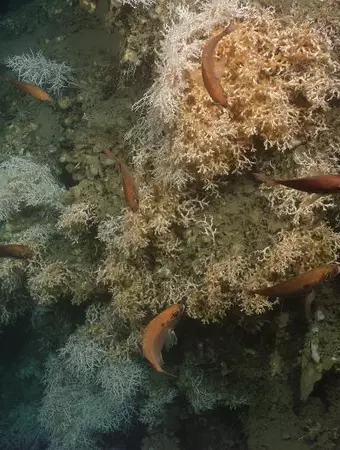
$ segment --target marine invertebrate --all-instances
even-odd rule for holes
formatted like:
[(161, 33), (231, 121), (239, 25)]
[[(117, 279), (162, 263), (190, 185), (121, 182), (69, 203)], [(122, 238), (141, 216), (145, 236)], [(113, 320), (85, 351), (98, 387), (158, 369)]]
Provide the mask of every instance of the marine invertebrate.
[(61, 298), (65, 296), (70, 296), (72, 303), (79, 304), (87, 300), (89, 296), (96, 289), (94, 269), (90, 261), (81, 260), (70, 253), (70, 259), (67, 261), (63, 260), (43, 258), (29, 268), (29, 277), (27, 283), (30, 294), (40, 305), (50, 305), (57, 302)]
[(90, 337), (82, 330), (78, 330), (77, 336), (73, 336), (63, 349), (48, 361), (46, 377), (46, 390), (39, 416), (39, 421), (49, 437), (51, 448), (70, 450), (95, 448), (96, 434), (122, 430), (131, 423), (133, 415), (138, 409), (137, 394), (141, 388), (146, 376), (146, 372), (143, 366), (137, 361), (125, 361), (109, 358), (106, 349), (91, 341)]
[(32, 304), (27, 294), (24, 281), (25, 277), (25, 271), (21, 260), (12, 260), (9, 259), (0, 261), (0, 294), (1, 298), (0, 303), (0, 329), (4, 326), (12, 322), (25, 313), (32, 305)]
[(167, 406), (173, 402), (178, 393), (176, 388), (175, 388), (165, 379), (159, 379), (154, 378), (147, 380), (144, 386), (144, 394), (146, 394), (142, 407), (140, 409), (138, 416), (140, 421), (147, 426), (149, 430), (155, 429), (158, 425), (167, 420)]
[(57, 229), (62, 232), (66, 236), (74, 243), (78, 242), (83, 236), (86, 236), (97, 222), (96, 208), (94, 206), (84, 202), (79, 203), (74, 203), (71, 205), (67, 206), (59, 218), (57, 225)]
[(70, 85), (74, 80), (72, 68), (63, 62), (59, 63), (53, 60), (46, 58), (40, 50), (35, 54), (31, 49), (30, 53), (24, 53), (20, 55), (9, 56), (4, 60), (7, 67), (15, 72), (20, 80), (28, 83), (32, 83), (40, 87), (45, 89), (53, 95), (59, 96), (62, 90)]
[[(235, 172), (239, 173), (250, 168), (256, 158), (254, 143), (254, 135), (262, 140), (267, 149), (274, 145), (282, 151), (299, 141), (316, 134), (324, 127), (324, 111), (328, 109), (327, 99), (338, 89), (339, 81), (335, 75), (338, 65), (332, 57), (332, 44), (324, 29), (314, 27), (311, 22), (297, 23), (290, 17), (278, 18), (272, 11), (241, 8), (233, 2), (223, 5), (217, 0), (211, 4), (204, 4), (197, 13), (178, 8), (171, 26), (167, 27), (159, 55), (156, 80), (151, 88), (135, 108), (147, 108), (147, 121), (152, 122), (151, 141), (157, 153), (154, 158), (165, 159), (166, 163), (159, 162), (163, 175), (169, 171), (168, 165), (186, 170), (188, 176), (199, 178), (209, 186), (217, 176)], [(201, 53), (205, 38), (223, 27), (225, 22), (232, 19), (235, 27), (232, 33), (221, 39), (216, 50), (216, 60), (223, 69), (220, 81), (224, 93), (228, 98), (229, 107), (225, 110), (208, 100), (199, 69)], [(162, 129), (167, 137), (161, 140)], [(144, 136), (145, 143), (149, 136)]]
[(45, 213), (54, 213), (59, 211), (63, 208), (61, 197), (63, 192), (63, 188), (57, 184), (52, 175), (48, 166), (38, 164), (25, 158), (13, 157), (0, 164), (0, 220), (4, 221), (16, 213), (20, 212), (25, 207), (39, 207), (43, 206), (46, 208)]

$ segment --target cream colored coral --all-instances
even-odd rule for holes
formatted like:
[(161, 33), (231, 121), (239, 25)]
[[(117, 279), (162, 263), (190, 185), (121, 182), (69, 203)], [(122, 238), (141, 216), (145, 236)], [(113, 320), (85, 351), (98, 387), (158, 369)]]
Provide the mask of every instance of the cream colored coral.
[[(133, 130), (135, 154), (133, 161), (140, 190), (140, 209), (135, 213), (128, 211), (99, 225), (99, 237), (106, 246), (107, 256), (99, 271), (99, 280), (109, 287), (116, 315), (134, 329), (169, 304), (185, 300), (188, 315), (203, 322), (220, 322), (233, 310), (250, 315), (263, 313), (273, 306), (267, 298), (249, 294), (249, 290), (279, 282), (297, 274), (336, 259), (339, 239), (326, 222), (322, 212), (328, 200), (317, 201), (304, 208), (302, 194), (279, 194), (280, 190), (269, 189), (242, 176), (256, 161), (260, 169), (278, 171), (284, 168), (300, 175), (309, 156), (291, 148), (294, 143), (307, 137), (312, 140), (326, 127), (327, 96), (333, 93), (338, 82), (333, 73), (338, 66), (332, 59), (330, 40), (324, 31), (308, 22), (296, 23), (290, 18), (279, 18), (271, 11), (239, 7), (238, 2), (214, 0), (191, 10), (185, 7), (175, 8), (173, 19), (165, 28), (157, 65), (155, 83), (135, 109), (143, 108), (144, 115), (138, 127)], [(237, 25), (235, 31), (224, 37), (216, 51), (216, 67), (230, 106), (223, 108), (212, 101), (202, 83), (200, 72), (200, 56), (205, 42), (231, 20)], [(336, 168), (336, 163), (330, 152), (319, 155), (313, 151), (311, 157), (319, 168)], [(252, 146), (255, 133), (263, 145)]]
[[(240, 173), (250, 168), (258, 158), (254, 145), (254, 136), (264, 143), (265, 148), (275, 145), (281, 151), (309, 136), (314, 136), (324, 128), (324, 111), (328, 109), (327, 99), (339, 89), (339, 80), (335, 74), (339, 66), (332, 56), (332, 45), (325, 29), (315, 27), (311, 22), (297, 23), (291, 17), (278, 18), (272, 10), (241, 8), (234, 2), (222, 3), (218, 0), (201, 5), (201, 10), (195, 12), (179, 7), (174, 9), (174, 19), (170, 26), (166, 27), (157, 66), (157, 76), (153, 85), (142, 100), (135, 105), (136, 110), (146, 108), (146, 119), (141, 124), (139, 137), (153, 153), (155, 175), (158, 180), (172, 178), (172, 184), (179, 187), (194, 177), (204, 181), (210, 187), (215, 177), (235, 172)], [(207, 40), (232, 21), (236, 28), (219, 42), (215, 56), (215, 68), (228, 102), (227, 108), (215, 104), (206, 91), (201, 77), (200, 60), (202, 49)], [(142, 156), (138, 155), (135, 160), (140, 162)], [(175, 179), (175, 172), (181, 175)]]
[(74, 242), (78, 242), (78, 241), (83, 235), (88, 233), (92, 226), (96, 223), (97, 219), (95, 208), (94, 206), (83, 202), (73, 204), (67, 207), (59, 218), (57, 225), (57, 229), (61, 231), (69, 238)]
[[(330, 56), (331, 46), (327, 35), (320, 30), (315, 30), (310, 23), (294, 23), (289, 17), (285, 20), (275, 18), (272, 13), (262, 12), (261, 16), (247, 19), (241, 22), (234, 20), (236, 29), (222, 39), (216, 51), (215, 69), (221, 76), (220, 81), (228, 103), (226, 108), (216, 105), (209, 96), (203, 84), (199, 68), (187, 71), (188, 86), (181, 101), (178, 115), (173, 127), (173, 139), (170, 151), (175, 164), (185, 166), (204, 180), (232, 172), (241, 172), (251, 167), (252, 159), (256, 159), (253, 146), (253, 137), (258, 136), (264, 143), (265, 147), (276, 145), (281, 151), (315, 133), (324, 127), (324, 117), (321, 112), (328, 108), (326, 98), (338, 82), (333, 76), (337, 66)], [(214, 30), (210, 35), (214, 35), (220, 30)]]

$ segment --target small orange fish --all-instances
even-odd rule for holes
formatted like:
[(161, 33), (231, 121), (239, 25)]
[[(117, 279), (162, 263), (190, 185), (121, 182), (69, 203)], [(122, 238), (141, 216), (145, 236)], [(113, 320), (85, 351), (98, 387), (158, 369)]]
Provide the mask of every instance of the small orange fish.
[(174, 304), (164, 310), (150, 321), (146, 327), (143, 334), (143, 340), (142, 344), (144, 357), (149, 361), (156, 371), (172, 376), (174, 375), (163, 370), (161, 366), (163, 364), (162, 351), (164, 345), (169, 345), (177, 342), (174, 330), (175, 327), (181, 318), (185, 308), (183, 304)]
[(201, 63), (201, 69), (204, 85), (208, 93), (213, 100), (223, 106), (227, 106), (227, 99), (224, 95), (224, 93), (218, 77), (216, 75), (214, 68), (214, 53), (217, 45), (222, 38), (226, 35), (232, 32), (235, 28), (234, 24), (230, 24), (227, 28), (217, 35), (210, 38), (203, 48)]
[(340, 175), (324, 175), (308, 177), (296, 179), (275, 179), (268, 176), (264, 174), (258, 173), (253, 173), (254, 178), (258, 181), (266, 183), (270, 185), (283, 185), (290, 188), (301, 191), (309, 193), (324, 194), (329, 194), (340, 191)]
[(327, 264), (313, 269), (288, 280), (272, 286), (248, 291), (248, 293), (271, 297), (279, 297), (300, 294), (306, 294), (319, 284), (327, 280), (336, 276), (340, 273), (340, 266), (336, 264)]
[(36, 99), (41, 101), (46, 102), (52, 103), (53, 102), (52, 98), (48, 95), (48, 93), (43, 90), (39, 87), (33, 84), (9, 78), (1, 78), (8, 81), (22, 91), (29, 94)]
[(108, 158), (115, 160), (120, 170), (123, 189), (126, 204), (133, 212), (137, 212), (139, 207), (139, 201), (138, 188), (130, 171), (126, 165), (120, 160), (116, 157), (114, 155), (110, 150), (104, 150), (104, 152)]
[(20, 259), (28, 259), (32, 257), (33, 253), (31, 249), (25, 245), (15, 244), (0, 244), (0, 257), (10, 257)]

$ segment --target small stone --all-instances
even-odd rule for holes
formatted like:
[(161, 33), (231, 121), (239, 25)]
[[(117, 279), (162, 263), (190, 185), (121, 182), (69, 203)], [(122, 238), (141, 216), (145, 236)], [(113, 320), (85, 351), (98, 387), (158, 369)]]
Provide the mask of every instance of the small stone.
[(70, 127), (72, 124), (72, 119), (70, 117), (66, 117), (63, 121), (63, 126), (66, 128)]
[(93, 176), (97, 176), (98, 174), (98, 168), (96, 166), (92, 166), (92, 164), (89, 169), (90, 170), (90, 174)]

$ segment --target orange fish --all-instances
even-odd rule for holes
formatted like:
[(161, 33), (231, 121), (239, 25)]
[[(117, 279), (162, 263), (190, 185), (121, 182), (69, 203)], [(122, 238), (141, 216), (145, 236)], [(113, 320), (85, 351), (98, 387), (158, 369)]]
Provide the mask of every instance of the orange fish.
[(219, 79), (216, 75), (214, 68), (214, 53), (217, 45), (222, 38), (226, 35), (232, 32), (235, 28), (234, 24), (230, 24), (227, 28), (217, 35), (209, 39), (203, 49), (202, 56), (201, 65), (201, 69), (204, 85), (208, 93), (213, 100), (223, 106), (227, 106), (227, 100), (225, 96), (221, 85)]
[(1, 78), (8, 81), (22, 91), (29, 94), (36, 99), (41, 101), (46, 102), (52, 103), (53, 101), (51, 97), (43, 90), (39, 87), (33, 84), (9, 78)]
[(104, 150), (104, 152), (108, 158), (115, 160), (120, 170), (123, 189), (126, 204), (133, 212), (137, 212), (139, 207), (139, 201), (138, 188), (130, 171), (126, 165), (120, 160), (116, 157), (113, 154), (110, 150)]
[(168, 346), (177, 342), (176, 336), (174, 332), (175, 327), (181, 318), (185, 308), (183, 304), (174, 304), (165, 309), (158, 315), (152, 319), (146, 327), (143, 334), (143, 340), (142, 344), (144, 356), (157, 371), (172, 376), (176, 376), (163, 370), (161, 366), (163, 364), (162, 351), (164, 345)]
[(33, 254), (32, 250), (28, 247), (24, 245), (16, 244), (0, 244), (0, 257), (10, 257), (20, 259), (27, 259), (32, 258)]
[(327, 264), (313, 269), (288, 280), (272, 286), (248, 291), (248, 293), (271, 297), (279, 297), (300, 294), (306, 294), (319, 284), (338, 275), (340, 271), (340, 266), (336, 264)]
[(270, 185), (276, 185), (280, 184), (293, 189), (309, 193), (324, 194), (329, 194), (340, 191), (340, 175), (324, 175), (295, 179), (275, 179), (268, 176), (264, 174), (258, 173), (252, 173), (256, 180), (266, 183)]

